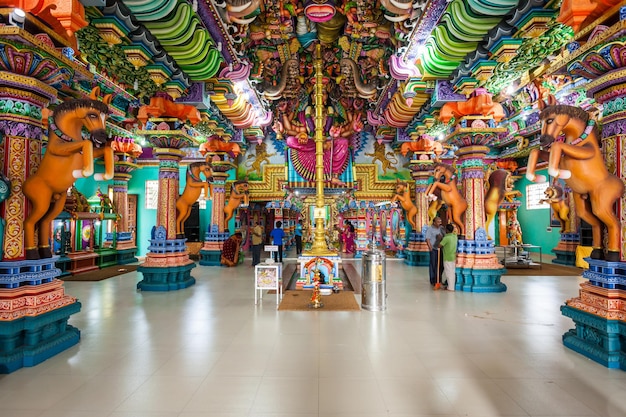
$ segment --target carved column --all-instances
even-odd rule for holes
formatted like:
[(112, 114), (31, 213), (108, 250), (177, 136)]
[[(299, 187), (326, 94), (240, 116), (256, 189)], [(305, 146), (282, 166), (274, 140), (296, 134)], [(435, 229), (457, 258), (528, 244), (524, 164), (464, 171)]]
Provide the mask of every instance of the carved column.
[(203, 247), (200, 252), (200, 265), (216, 266), (220, 265), (221, 251), (225, 240), (229, 238), (230, 234), (226, 227), (224, 220), (224, 215), (226, 184), (229, 170), (236, 168), (232, 156), (227, 152), (207, 152), (205, 156), (207, 163), (211, 166), (213, 179), (212, 184), (213, 193), (211, 211), (211, 220), (208, 231), (205, 235), (205, 241)]
[(484, 193), (484, 175), (485, 157), (489, 149), (489, 144), (497, 138), (498, 134), (506, 130), (505, 128), (495, 128), (493, 121), (489, 117), (475, 116), (469, 116), (461, 119), (447, 139), (448, 143), (457, 146), (457, 165), (461, 170), (459, 186), (468, 206), (465, 215), (465, 240), (459, 240), (457, 263), (457, 290), (477, 292), (501, 292), (506, 291), (506, 285), (500, 282), (500, 278), (504, 270), (495, 253), (494, 242), (487, 239), (487, 234), (485, 228)]
[(118, 264), (125, 264), (138, 261), (135, 255), (137, 250), (135, 237), (132, 231), (129, 230), (128, 217), (128, 183), (131, 177), (131, 172), (138, 168), (138, 165), (133, 162), (130, 156), (124, 153), (116, 153), (116, 159), (114, 167), (115, 172), (113, 182), (113, 202), (119, 217), (117, 224), (115, 247), (117, 251), (117, 258)]
[(412, 160), (410, 163), (411, 175), (415, 182), (415, 204), (417, 208), (416, 225), (418, 230), (413, 230), (410, 235), (407, 249), (405, 250), (406, 256), (405, 261), (408, 265), (419, 266), (425, 266), (429, 264), (429, 258), (430, 254), (424, 237), (423, 228), (428, 225), (428, 212), (429, 202), (426, 193), (428, 186), (433, 163), (430, 159), (418, 160)]
[[(88, 80), (92, 76), (69, 57), (63, 55), (58, 51), (46, 33), (36, 33), (37, 37), (21, 28), (8, 25), (0, 25), (0, 59), (2, 66), (0, 73), (0, 164), (3, 176), (0, 188), (3, 200), (0, 204), (0, 246), (2, 250), (0, 265), (0, 303), (3, 307), (0, 316), (0, 372), (9, 373), (26, 366), (34, 366), (79, 342), (80, 330), (68, 324), (70, 316), (80, 311), (81, 305), (76, 298), (65, 293), (62, 280), (56, 279), (61, 271), (54, 265), (58, 257), (35, 260), (25, 260), (24, 235), (23, 222), (29, 211), (29, 203), (22, 192), (22, 183), (37, 170), (41, 159), (44, 130), (42, 126), (43, 109), (57, 96), (57, 89), (65, 85), (71, 85), (75, 76)], [(27, 15), (27, 19), (32, 20), (33, 16)]]
[(180, 148), (196, 145), (180, 121), (174, 118), (149, 119), (145, 129), (137, 132), (145, 137), (154, 147), (154, 153), (159, 161), (159, 186), (157, 216), (157, 223), (153, 229), (150, 240), (151, 244), (144, 263), (138, 269), (145, 278), (137, 284), (138, 289), (145, 291), (166, 291), (182, 289), (195, 284), (195, 280), (190, 274), (191, 269), (195, 267), (195, 263), (191, 260), (185, 243), (187, 239), (176, 239), (176, 208), (175, 203), (179, 196), (179, 164), (185, 154)]
[[(587, 97), (593, 97), (601, 105), (603, 112), (600, 119), (602, 148), (607, 169), (622, 180), (626, 180), (625, 148), (626, 142), (626, 67), (623, 60), (614, 58), (622, 55), (626, 49), (626, 40), (613, 34), (622, 30), (626, 21), (626, 9), (614, 7), (601, 19), (600, 24), (584, 26), (577, 34), (577, 41), (568, 45), (568, 54), (562, 54), (562, 59), (553, 66), (566, 69), (568, 73), (586, 78)], [(623, 342), (623, 329), (615, 324), (624, 321), (624, 309), (620, 302), (624, 298), (622, 289), (626, 282), (622, 272), (626, 267), (626, 193), (615, 204), (616, 214), (621, 223), (621, 231), (618, 244), (621, 262), (615, 262), (586, 258), (590, 267), (581, 274), (589, 281), (581, 283), (579, 295), (566, 301), (561, 307), (562, 314), (574, 321), (576, 327), (563, 334), (563, 345), (607, 367), (626, 370), (626, 347)], [(568, 2), (569, 9), (563, 8), (561, 16), (567, 17), (576, 13), (577, 2)], [(609, 26), (604, 31), (596, 31), (602, 24)]]
[(10, 193), (4, 202), (0, 204), (0, 215), (6, 222), (3, 231), (2, 259), (7, 260), (24, 259), (23, 230), (23, 222), (29, 211), (28, 201), (21, 191), (21, 185), (30, 175), (36, 171), (40, 161), (42, 151), (41, 140), (44, 135), (44, 130), (42, 124), (42, 108), (48, 105), (51, 99), (56, 96), (56, 90), (32, 78), (16, 74), (0, 73), (0, 132), (1, 141), (0, 156), (0, 162), (4, 173), (10, 182)]

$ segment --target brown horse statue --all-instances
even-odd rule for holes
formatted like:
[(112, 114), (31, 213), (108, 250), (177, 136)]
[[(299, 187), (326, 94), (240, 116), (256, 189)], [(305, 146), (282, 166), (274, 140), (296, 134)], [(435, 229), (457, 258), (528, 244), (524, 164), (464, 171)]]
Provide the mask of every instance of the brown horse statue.
[[(544, 148), (549, 147), (549, 151), (532, 150), (529, 157), (526, 175), (529, 180), (539, 182), (546, 179), (536, 175), (536, 165), (540, 158), (548, 161), (548, 173), (556, 179), (561, 178), (571, 190), (577, 215), (591, 225), (593, 250), (590, 258), (611, 261), (620, 261), (620, 222), (614, 211), (614, 203), (624, 194), (624, 184), (619, 178), (608, 172), (599, 145), (597, 125), (587, 112), (577, 107), (556, 104), (555, 98), (550, 95), (548, 105), (540, 99), (539, 106), (541, 110), (540, 119), (542, 123), (540, 142)], [(602, 242), (602, 224), (607, 227), (608, 239), (607, 252), (605, 257)], [(564, 141), (556, 141), (562, 134)]]
[[(209, 190), (210, 183), (208, 181), (212, 174), (209, 165), (205, 162), (195, 162), (188, 165), (186, 176), (186, 183), (183, 192), (176, 202), (176, 230), (177, 238), (184, 238), (184, 224), (191, 214), (193, 204), (197, 201), (201, 194), (201, 192), (204, 188), (205, 199), (209, 198), (212, 194)], [(203, 181), (199, 174), (203, 174), (205, 178)]]
[(391, 200), (391, 203), (395, 203), (396, 201), (400, 201), (401, 207), (405, 210), (407, 219), (411, 225), (412, 229), (417, 231), (417, 223), (416, 217), (418, 212), (417, 208), (414, 204), (411, 199), (410, 190), (408, 183), (397, 180), (395, 194)]
[[(108, 106), (111, 100), (111, 95), (105, 96), (101, 102), (97, 100), (100, 90), (97, 86), (92, 91), (90, 98), (67, 101), (57, 106), (49, 122), (49, 136), (47, 148), (36, 173), (27, 178), (22, 187), (22, 191), (31, 204), (31, 210), (24, 222), (24, 231), (26, 259), (50, 258), (52, 254), (49, 244), (51, 228), (50, 223), (62, 212), (67, 196), (67, 191), (74, 183), (76, 178), (92, 176), (94, 172), (94, 158), (104, 157), (105, 173), (95, 175), (96, 180), (109, 180), (113, 178), (114, 152), (107, 141), (106, 126), (106, 118), (109, 111)], [(35, 244), (35, 225), (39, 230), (39, 250)], [(89, 140), (84, 139), (82, 134), (84, 128), (92, 135)]]
[(429, 198), (436, 199), (436, 191), (440, 189), (441, 195), (441, 199), (447, 204), (452, 215), (452, 221), (458, 226), (460, 233), (460, 237), (465, 235), (465, 227), (464, 216), (468, 206), (467, 202), (461, 195), (458, 189), (455, 175), (452, 166), (444, 163), (437, 163), (434, 168), (433, 175), (436, 181), (431, 184)]
[(227, 204), (224, 208), (224, 215), (225, 219), (224, 223), (227, 227), (228, 222), (233, 216), (236, 209), (241, 205), (248, 206), (249, 204), (249, 198), (248, 181), (235, 181), (231, 187), (231, 193)]
[[(500, 205), (504, 201), (507, 194), (513, 191), (513, 179), (511, 174), (509, 171), (502, 169), (495, 169), (489, 176), (487, 180), (489, 187), (485, 195), (484, 202), (484, 209), (486, 217), (485, 230), (489, 231), (489, 226), (494, 219)], [(491, 236), (487, 237), (491, 240)]]

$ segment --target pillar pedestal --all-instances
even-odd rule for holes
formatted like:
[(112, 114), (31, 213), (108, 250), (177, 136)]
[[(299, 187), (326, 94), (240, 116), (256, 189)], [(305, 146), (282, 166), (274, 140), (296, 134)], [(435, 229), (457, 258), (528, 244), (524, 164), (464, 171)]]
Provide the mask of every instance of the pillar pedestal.
[[(14, 35), (0, 39), (0, 59), (3, 63), (3, 70), (0, 74), (0, 166), (4, 175), (9, 181), (5, 183), (9, 192), (0, 204), (0, 291), (0, 373), (9, 373), (24, 367), (34, 366), (78, 343), (80, 339), (80, 330), (67, 324), (70, 316), (80, 311), (81, 305), (75, 298), (64, 293), (63, 281), (58, 280), (61, 271), (54, 265), (58, 257), (35, 260), (25, 260), (23, 224), (29, 209), (28, 201), (22, 192), (22, 184), (39, 166), (42, 150), (41, 140), (44, 135), (42, 123), (42, 109), (58, 96), (55, 86), (71, 85), (73, 76), (77, 73), (86, 76), (86, 72), (77, 64), (43, 42), (32, 43), (32, 35), (27, 39), (21, 37), (24, 30), (18, 30)], [(46, 62), (49, 71), (41, 71), (41, 65), (22, 65), (26, 62)], [(49, 77), (51, 73), (56, 74), (53, 86)]]
[(583, 278), (588, 278), (588, 282), (581, 284), (578, 297), (567, 300), (561, 309), (563, 315), (572, 319), (576, 327), (563, 334), (563, 344), (569, 348), (609, 368), (618, 368), (626, 371), (626, 296), (623, 289), (626, 288), (626, 262), (610, 262), (586, 258), (590, 268), (582, 273)]
[[(191, 269), (195, 268), (195, 263), (191, 260), (185, 243), (187, 239), (176, 239), (176, 210), (175, 203), (179, 195), (179, 163), (185, 154), (180, 148), (193, 145), (193, 141), (184, 130), (175, 130), (174, 128), (180, 129), (180, 122), (176, 119), (152, 119), (148, 123), (148, 127), (153, 126), (155, 130), (144, 130), (137, 133), (145, 135), (149, 142), (155, 146), (154, 152), (159, 161), (159, 189), (157, 215), (157, 225), (152, 229), (149, 251), (144, 262), (137, 270), (143, 274), (144, 279), (137, 284), (137, 288), (143, 291), (169, 291), (183, 289), (195, 284), (195, 279), (191, 275)], [(162, 126), (162, 123), (168, 123), (173, 130), (157, 130), (157, 123)]]

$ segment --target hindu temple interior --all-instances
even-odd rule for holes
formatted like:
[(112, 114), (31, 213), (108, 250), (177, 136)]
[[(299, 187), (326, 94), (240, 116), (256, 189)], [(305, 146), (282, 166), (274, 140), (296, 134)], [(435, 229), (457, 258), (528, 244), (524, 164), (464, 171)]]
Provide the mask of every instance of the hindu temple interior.
[[(626, 128), (626, 0), (0, 0), (0, 415), (14, 417), (237, 417), (572, 416), (609, 417), (626, 415), (626, 175), (624, 135)], [(454, 235), (453, 251), (432, 249), (431, 237), (439, 222)]]

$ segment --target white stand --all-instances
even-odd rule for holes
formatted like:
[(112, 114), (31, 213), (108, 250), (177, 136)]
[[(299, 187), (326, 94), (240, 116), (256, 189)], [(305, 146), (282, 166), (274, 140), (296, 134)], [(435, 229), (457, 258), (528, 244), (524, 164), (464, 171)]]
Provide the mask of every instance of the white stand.
[(255, 266), (255, 305), (258, 304), (258, 300), (262, 300), (262, 291), (272, 289), (276, 290), (276, 301), (277, 307), (283, 295), (282, 288), (282, 264), (278, 263), (274, 263), (272, 264), (259, 264)]

